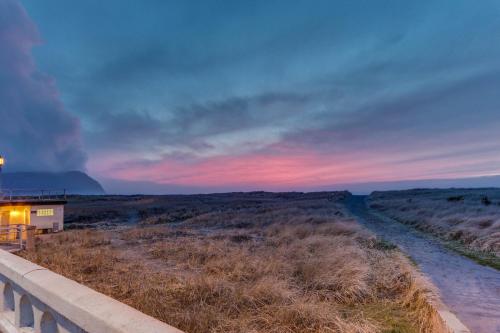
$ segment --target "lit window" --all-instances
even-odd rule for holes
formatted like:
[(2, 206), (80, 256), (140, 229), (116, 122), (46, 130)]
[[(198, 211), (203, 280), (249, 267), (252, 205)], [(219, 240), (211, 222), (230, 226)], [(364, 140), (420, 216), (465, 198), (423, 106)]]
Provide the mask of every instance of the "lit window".
[(39, 217), (50, 216), (54, 216), (54, 209), (38, 209), (36, 213), (37, 216)]

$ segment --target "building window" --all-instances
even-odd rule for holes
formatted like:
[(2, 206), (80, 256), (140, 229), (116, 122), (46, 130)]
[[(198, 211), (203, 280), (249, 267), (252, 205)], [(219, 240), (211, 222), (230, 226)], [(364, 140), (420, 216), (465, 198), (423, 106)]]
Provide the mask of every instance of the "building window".
[(52, 209), (39, 209), (36, 211), (36, 215), (39, 217), (52, 216), (54, 216), (54, 209), (50, 208)]

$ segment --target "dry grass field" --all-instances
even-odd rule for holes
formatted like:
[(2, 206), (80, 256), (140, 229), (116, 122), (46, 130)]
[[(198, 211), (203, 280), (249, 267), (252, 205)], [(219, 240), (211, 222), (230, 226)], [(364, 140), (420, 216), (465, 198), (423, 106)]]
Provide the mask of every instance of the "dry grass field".
[(369, 201), (371, 207), (404, 223), (413, 225), (421, 230), (433, 233), (447, 240), (457, 241), (472, 250), (486, 252), (500, 257), (500, 189), (473, 189), (465, 190), (453, 189), (451, 190), (418, 190), (383, 192), (375, 192), (370, 196)]
[[(38, 239), (35, 250), (20, 253), (26, 258), (132, 306), (148, 314), (190, 333), (227, 332), (271, 332), (276, 333), (307, 332), (436, 332), (438, 324), (427, 301), (427, 291), (422, 283), (416, 282), (414, 268), (398, 250), (372, 236), (347, 215), (341, 201), (348, 193), (277, 194), (263, 193), (225, 195), (103, 198), (75, 198), (68, 208), (74, 224), (104, 225), (108, 215), (118, 226), (121, 215), (128, 226), (103, 229), (70, 230), (60, 234), (46, 235)], [(131, 216), (138, 219), (136, 225), (130, 225)]]
[[(137, 195), (125, 196), (70, 196), (68, 204), (65, 209), (65, 227), (71, 229), (80, 229), (97, 228), (102, 229), (131, 224), (161, 224), (182, 222), (194, 217), (213, 212), (220, 212), (224, 211), (237, 212), (279, 202), (286, 202), (303, 196), (303, 194), (290, 192), (286, 193), (274, 193), (256, 192), (244, 193), (237, 192), (205, 195), (176, 195), (154, 196)], [(317, 197), (323, 197), (329, 194), (321, 193), (307, 194), (308, 200)]]

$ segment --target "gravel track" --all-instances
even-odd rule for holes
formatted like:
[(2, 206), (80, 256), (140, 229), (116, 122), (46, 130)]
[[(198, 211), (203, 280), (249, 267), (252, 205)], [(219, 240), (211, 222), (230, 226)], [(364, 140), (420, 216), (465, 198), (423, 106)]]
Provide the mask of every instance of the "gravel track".
[(389, 218), (383, 217), (368, 208), (365, 202), (367, 196), (352, 196), (346, 202), (347, 206), (360, 223), (379, 236), (396, 245), (416, 262), (421, 270), (436, 286), (439, 290), (441, 298), (448, 308), (474, 333), (500, 333), (500, 271), (481, 265), (446, 248), (436, 239), (426, 235), (408, 226)]

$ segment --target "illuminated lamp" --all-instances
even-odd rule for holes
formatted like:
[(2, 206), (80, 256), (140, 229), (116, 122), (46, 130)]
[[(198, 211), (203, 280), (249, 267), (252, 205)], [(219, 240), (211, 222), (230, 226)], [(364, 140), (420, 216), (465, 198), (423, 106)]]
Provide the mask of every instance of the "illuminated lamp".
[(4, 165), (5, 161), (3, 156), (1, 154), (0, 157), (0, 195), (2, 191), (2, 179), (1, 177), (2, 169)]
[(15, 211), (10, 211), (10, 217), (18, 217), (22, 214), (21, 213), (20, 211), (13, 210)]

